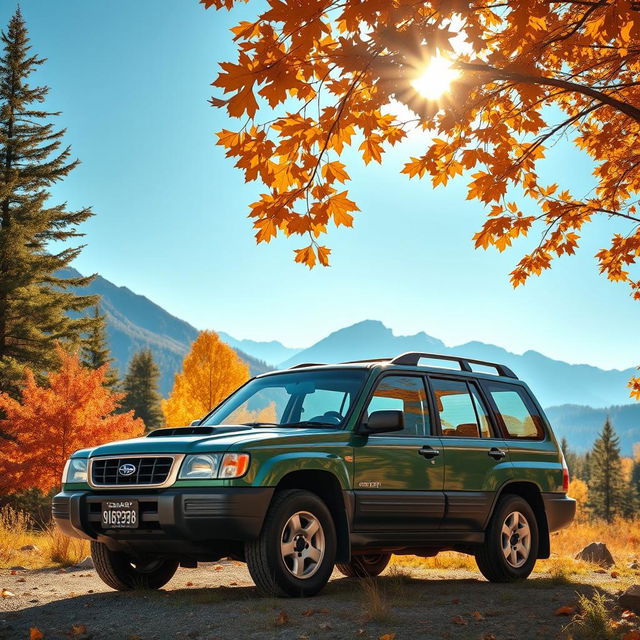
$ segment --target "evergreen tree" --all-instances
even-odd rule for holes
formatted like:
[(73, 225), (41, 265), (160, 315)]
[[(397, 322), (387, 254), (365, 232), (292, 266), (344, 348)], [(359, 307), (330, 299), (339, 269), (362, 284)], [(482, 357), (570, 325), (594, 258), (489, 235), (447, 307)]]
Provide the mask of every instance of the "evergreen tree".
[(631, 476), (631, 483), (640, 497), (640, 461), (635, 460)]
[(161, 397), (158, 391), (158, 383), (160, 375), (160, 370), (154, 360), (150, 349), (144, 349), (134, 354), (129, 364), (127, 373), (124, 380), (123, 387), (125, 395), (121, 403), (122, 411), (134, 411), (134, 417), (142, 419), (148, 431), (162, 426), (164, 418), (161, 406)]
[(620, 508), (620, 513), (624, 519), (635, 519), (638, 515), (638, 510), (640, 507), (640, 497), (636, 487), (632, 479), (628, 482), (624, 482), (621, 493)]
[(589, 484), (590, 506), (594, 515), (611, 522), (615, 516), (621, 512), (622, 502), (624, 498), (624, 481), (622, 475), (622, 467), (620, 457), (619, 439), (608, 417), (603, 428), (594, 445), (590, 458), (590, 473)]
[[(96, 305), (92, 314), (93, 324), (83, 342), (81, 357), (84, 365), (94, 370), (113, 362), (107, 342), (105, 318), (100, 312), (99, 306)], [(116, 388), (118, 384), (118, 376), (117, 372), (113, 367), (109, 367), (105, 379), (105, 385), (112, 389)]]
[[(59, 274), (79, 253), (83, 247), (69, 247), (68, 241), (81, 235), (76, 227), (92, 215), (91, 209), (68, 211), (65, 204), (54, 205), (49, 202), (49, 188), (69, 174), (79, 162), (70, 159), (70, 148), (60, 149), (64, 130), (55, 130), (49, 119), (58, 114), (45, 111), (40, 105), (45, 99), (49, 88), (42, 86), (31, 87), (28, 78), (44, 61), (31, 53), (24, 20), (18, 8), (1, 38), (3, 48), (0, 58), (0, 389), (17, 397), (26, 367), (37, 373), (53, 370), (59, 364), (54, 346), (56, 342), (79, 343), (81, 334), (87, 332), (94, 320), (80, 312), (97, 301), (93, 296), (78, 296), (70, 289), (87, 285), (92, 278), (60, 278)], [(50, 250), (50, 242), (63, 242), (65, 248), (56, 253)]]

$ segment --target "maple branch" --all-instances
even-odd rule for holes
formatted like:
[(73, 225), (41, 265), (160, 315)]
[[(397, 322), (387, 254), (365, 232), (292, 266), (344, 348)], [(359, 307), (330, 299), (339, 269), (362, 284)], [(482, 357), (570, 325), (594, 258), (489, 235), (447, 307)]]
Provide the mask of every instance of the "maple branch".
[(464, 62), (458, 62), (455, 66), (463, 70), (492, 74), (495, 79), (513, 80), (526, 84), (533, 84), (545, 86), (554, 86), (591, 97), (602, 103), (612, 107), (636, 121), (640, 123), (640, 109), (593, 88), (564, 80), (542, 76), (536, 76), (494, 67), (484, 64)]

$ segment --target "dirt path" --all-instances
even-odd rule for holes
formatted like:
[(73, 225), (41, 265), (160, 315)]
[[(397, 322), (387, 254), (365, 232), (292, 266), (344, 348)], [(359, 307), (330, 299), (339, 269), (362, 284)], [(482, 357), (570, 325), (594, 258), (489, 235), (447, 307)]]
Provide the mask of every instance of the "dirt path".
[(11, 572), (7, 570), (0, 571), (0, 587), (16, 595), (0, 598), (0, 636), (1, 640), (28, 639), (30, 627), (37, 627), (47, 639), (162, 640), (166, 638), (299, 640), (351, 638), (377, 639), (385, 634), (396, 633), (396, 640), (424, 638), (487, 639), (557, 638), (570, 619), (553, 614), (559, 607), (576, 603), (578, 593), (592, 594), (597, 590), (627, 587), (631, 580), (618, 580), (612, 587), (610, 576), (594, 573), (577, 577), (569, 584), (555, 584), (546, 577), (535, 574), (527, 582), (516, 585), (493, 585), (483, 580), (476, 572), (460, 571), (410, 570), (410, 576), (388, 574), (379, 579), (377, 591), (390, 610), (376, 614), (372, 607), (375, 597), (356, 580), (346, 579), (336, 573), (321, 595), (306, 600), (259, 598), (244, 564), (223, 562), (192, 569), (181, 569), (163, 590), (156, 592), (141, 591), (118, 593), (110, 590), (99, 580), (94, 570), (44, 570)]

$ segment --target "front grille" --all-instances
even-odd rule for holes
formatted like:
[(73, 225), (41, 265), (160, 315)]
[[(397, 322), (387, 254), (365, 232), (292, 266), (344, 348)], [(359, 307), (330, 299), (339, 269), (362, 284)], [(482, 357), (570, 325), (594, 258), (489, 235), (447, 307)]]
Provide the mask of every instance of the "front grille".
[[(101, 459), (97, 458), (92, 461), (91, 478), (94, 486), (124, 486), (155, 485), (164, 483), (168, 478), (174, 459), (173, 457), (166, 456), (162, 457), (130, 457)], [(135, 471), (129, 475), (123, 475), (118, 471), (124, 463), (135, 466)]]

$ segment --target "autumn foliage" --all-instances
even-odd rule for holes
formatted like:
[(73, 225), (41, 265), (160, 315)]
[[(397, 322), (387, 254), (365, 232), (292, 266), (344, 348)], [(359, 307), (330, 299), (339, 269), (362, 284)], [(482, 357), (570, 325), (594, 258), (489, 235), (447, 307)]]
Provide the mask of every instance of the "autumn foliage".
[(69, 354), (58, 346), (57, 354), (61, 364), (59, 370), (48, 375), (48, 385), (38, 385), (32, 371), (28, 370), (20, 399), (16, 400), (0, 392), (0, 412), (6, 413), (6, 418), (0, 421), (0, 429), (16, 440), (3, 440), (0, 462), (0, 493), (6, 494), (27, 488), (37, 488), (45, 492), (58, 486), (66, 460), (76, 450), (101, 444), (108, 441), (132, 437), (141, 434), (144, 428), (142, 421), (133, 418), (132, 412), (113, 414), (122, 395), (110, 391), (104, 384), (108, 371), (108, 364), (94, 370), (83, 366), (77, 354)]
[(239, 358), (233, 349), (221, 341), (214, 331), (202, 331), (185, 358), (182, 371), (176, 374), (174, 386), (169, 397), (163, 404), (166, 426), (184, 426), (202, 417), (239, 386), (249, 379), (249, 367)]

